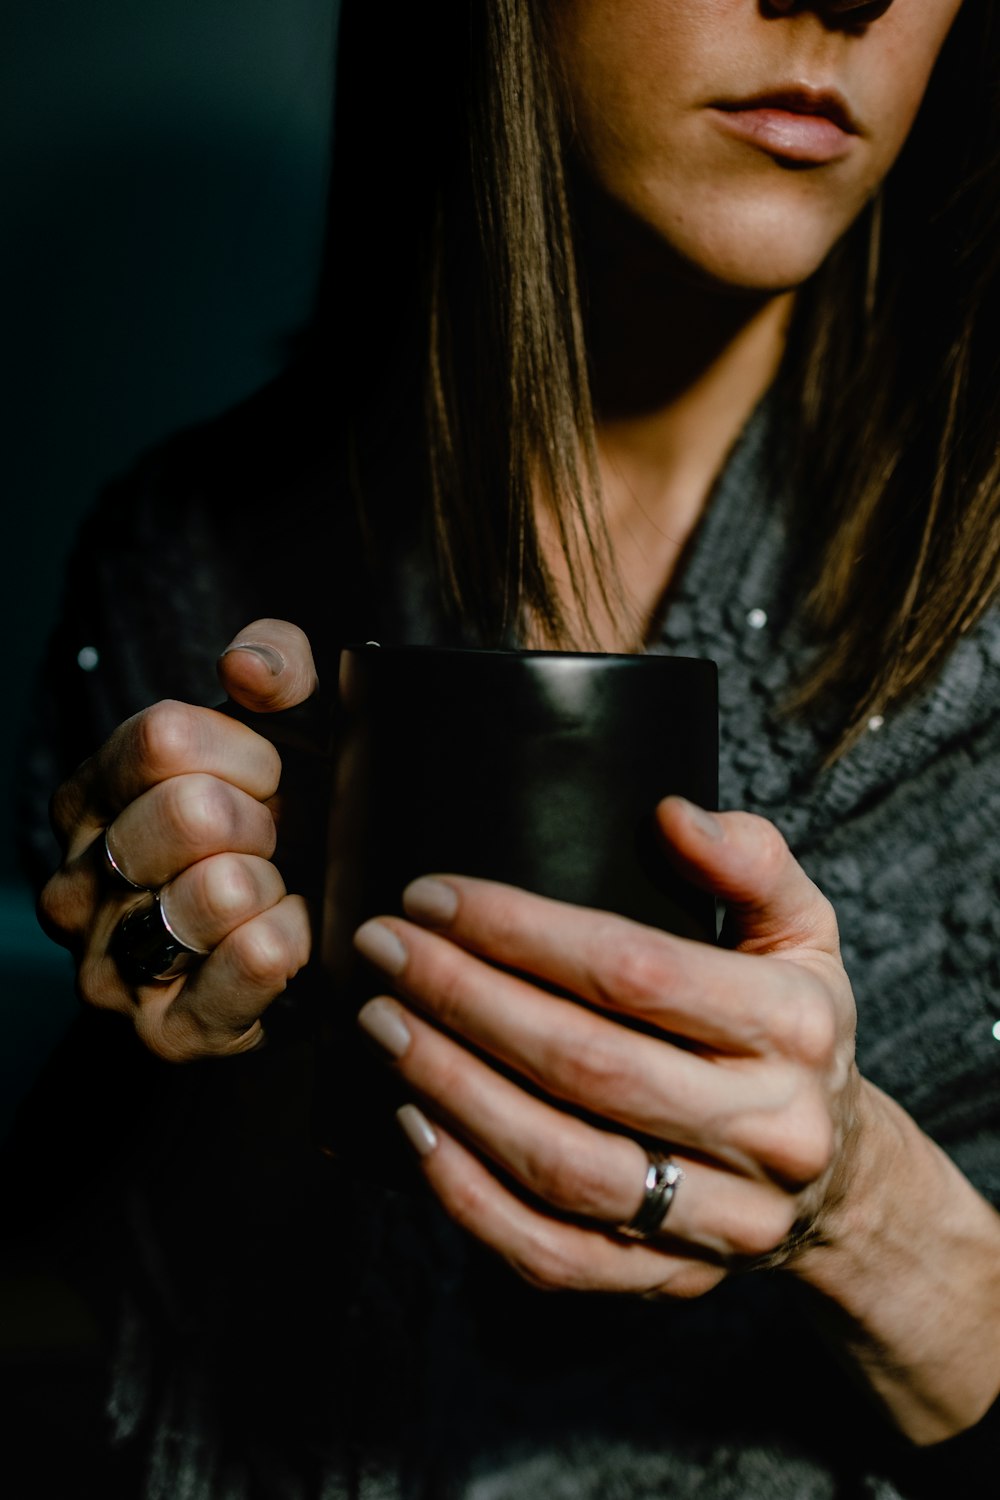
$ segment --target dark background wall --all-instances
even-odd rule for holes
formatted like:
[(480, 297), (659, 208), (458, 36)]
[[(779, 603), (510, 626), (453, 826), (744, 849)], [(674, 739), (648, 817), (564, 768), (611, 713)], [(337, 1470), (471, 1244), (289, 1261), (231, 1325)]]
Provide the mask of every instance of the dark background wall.
[[(0, 52), (0, 155), (3, 159), (0, 272), (4, 308), (0, 429), (2, 436), (5, 731), (0, 738), (2, 785), (9, 789), (31, 681), (57, 604), (61, 573), (77, 524), (103, 483), (144, 448), (180, 425), (211, 415), (255, 388), (280, 366), (287, 340), (308, 316), (318, 263), (327, 170), (337, 0), (6, 0)], [(0, 809), (0, 1130), (32, 1074), (74, 1010), (67, 958), (37, 933), (30, 894), (17, 875), (8, 798)]]

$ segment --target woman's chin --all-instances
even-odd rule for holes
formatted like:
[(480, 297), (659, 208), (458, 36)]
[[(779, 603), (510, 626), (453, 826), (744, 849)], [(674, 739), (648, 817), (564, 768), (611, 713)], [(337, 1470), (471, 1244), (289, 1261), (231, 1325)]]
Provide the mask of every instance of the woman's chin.
[(613, 186), (592, 168), (573, 182), (577, 200), (584, 200), (587, 234), (609, 264), (620, 263), (624, 255), (641, 281), (662, 276), (717, 290), (760, 295), (780, 294), (801, 286), (816, 272), (863, 207), (868, 192), (859, 184), (836, 193), (804, 181), (762, 184), (758, 179), (729, 181), (725, 192), (714, 192), (698, 174), (679, 176), (652, 171), (632, 174)]
[(783, 293), (801, 286), (818, 270), (863, 206), (864, 194), (848, 206), (799, 199), (789, 195), (739, 198), (732, 194), (726, 202), (698, 201), (697, 193), (687, 194), (679, 211), (669, 203), (639, 202), (631, 207), (667, 253), (666, 259), (680, 263), (695, 281), (735, 292)]
[(753, 239), (727, 235), (724, 241), (696, 242), (674, 241), (672, 247), (691, 279), (699, 284), (734, 294), (779, 295), (796, 289), (810, 279), (827, 257), (834, 241), (811, 242), (809, 235), (796, 235), (793, 229), (779, 236)]

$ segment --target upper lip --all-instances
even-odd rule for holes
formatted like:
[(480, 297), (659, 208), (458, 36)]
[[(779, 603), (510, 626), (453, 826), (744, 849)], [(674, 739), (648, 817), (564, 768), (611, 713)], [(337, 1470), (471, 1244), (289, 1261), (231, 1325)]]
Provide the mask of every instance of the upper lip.
[(779, 109), (793, 113), (826, 117), (844, 131), (853, 134), (859, 133), (859, 127), (844, 96), (834, 89), (821, 89), (803, 85), (793, 85), (763, 91), (751, 97), (717, 101), (715, 107), (731, 112), (767, 108)]

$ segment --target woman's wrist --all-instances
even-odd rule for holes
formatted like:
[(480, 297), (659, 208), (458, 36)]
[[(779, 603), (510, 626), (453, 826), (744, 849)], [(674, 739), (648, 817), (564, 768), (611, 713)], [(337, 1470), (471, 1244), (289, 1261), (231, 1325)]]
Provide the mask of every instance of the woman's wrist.
[(917, 1445), (941, 1442), (977, 1423), (1000, 1393), (1000, 1217), (949, 1159), (900, 1106), (867, 1081), (861, 1081), (857, 1117), (831, 1207), (818, 1224), (819, 1233), (786, 1267), (818, 1293), (817, 1319), (826, 1336), (849, 1361), (901, 1431)]

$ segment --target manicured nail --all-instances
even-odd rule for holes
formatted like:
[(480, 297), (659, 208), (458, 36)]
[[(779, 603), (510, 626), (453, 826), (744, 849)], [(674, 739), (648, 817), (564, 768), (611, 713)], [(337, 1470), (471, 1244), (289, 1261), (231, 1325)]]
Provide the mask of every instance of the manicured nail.
[(282, 672), (285, 666), (285, 661), (282, 655), (272, 647), (263, 643), (239, 642), (228, 646), (220, 657), (220, 661), (227, 656), (236, 652), (243, 652), (254, 655), (263, 661), (272, 675), (277, 676)]
[(396, 934), (381, 922), (373, 919), (363, 924), (354, 935), (354, 945), (362, 955), (377, 967), (392, 975), (399, 975), (407, 964), (408, 954), (403, 944)]
[(417, 921), (432, 926), (445, 926), (454, 918), (458, 904), (458, 897), (453, 887), (440, 880), (430, 877), (421, 877), (407, 886), (403, 893), (403, 908), (407, 915)]
[(724, 829), (719, 820), (708, 811), (682, 797), (676, 797), (675, 800), (681, 804), (689, 821), (706, 837), (715, 841), (721, 840), (724, 835)]
[(396, 1118), (410, 1143), (419, 1156), (425, 1157), (437, 1146), (437, 1136), (427, 1119), (417, 1107), (412, 1104), (405, 1104), (396, 1113)]
[(358, 1025), (394, 1059), (400, 1058), (407, 1050), (411, 1041), (411, 1035), (397, 1008), (388, 999), (376, 998), (364, 1004), (358, 1015)]

